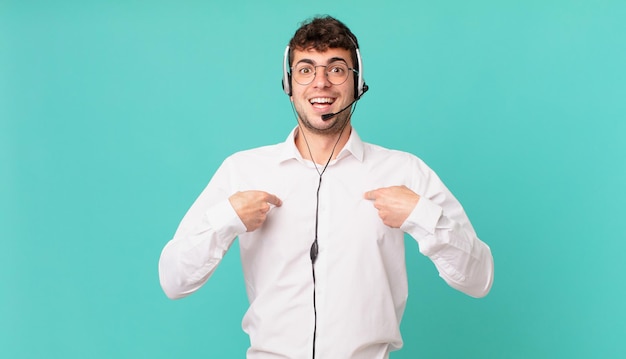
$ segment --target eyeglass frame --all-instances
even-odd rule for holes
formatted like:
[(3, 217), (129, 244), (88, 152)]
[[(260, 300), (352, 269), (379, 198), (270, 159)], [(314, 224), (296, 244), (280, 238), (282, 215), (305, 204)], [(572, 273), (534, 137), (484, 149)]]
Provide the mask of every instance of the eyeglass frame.
[[(346, 65), (347, 70), (351, 71), (358, 76), (360, 72), (356, 69), (348, 66), (347, 62), (341, 58), (334, 58), (326, 65), (315, 65), (312, 61), (304, 60), (299, 61), (294, 67), (289, 68), (291, 76), (295, 82), (303, 86), (310, 85), (315, 79), (317, 75), (317, 68), (322, 67), (327, 68), (337, 62), (341, 63)], [(312, 66), (314, 71), (312, 76), (309, 82), (305, 83), (299, 82), (296, 78), (294, 70), (300, 63), (308, 64)], [(324, 74), (330, 83), (336, 86), (344, 84), (347, 80), (349, 76), (349, 72), (343, 81), (339, 83), (334, 83), (332, 82), (327, 70), (325, 69)]]

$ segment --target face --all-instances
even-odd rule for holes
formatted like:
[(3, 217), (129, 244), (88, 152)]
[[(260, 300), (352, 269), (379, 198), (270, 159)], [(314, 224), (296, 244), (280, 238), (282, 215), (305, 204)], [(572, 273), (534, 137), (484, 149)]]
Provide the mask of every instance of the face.
[[(300, 121), (305, 128), (315, 133), (333, 135), (339, 133), (350, 117), (349, 109), (326, 121), (321, 120), (322, 114), (334, 113), (339, 111), (350, 104), (354, 99), (354, 77), (351, 71), (346, 81), (338, 85), (331, 83), (326, 74), (326, 67), (316, 67), (314, 78), (310, 84), (302, 85), (292, 79), (292, 100)], [(316, 66), (325, 66), (332, 62), (339, 61), (345, 62), (349, 68), (353, 68), (350, 51), (342, 48), (332, 48), (320, 53), (313, 49), (301, 50), (293, 50), (292, 68), (296, 68), (298, 64), (307, 63)]]

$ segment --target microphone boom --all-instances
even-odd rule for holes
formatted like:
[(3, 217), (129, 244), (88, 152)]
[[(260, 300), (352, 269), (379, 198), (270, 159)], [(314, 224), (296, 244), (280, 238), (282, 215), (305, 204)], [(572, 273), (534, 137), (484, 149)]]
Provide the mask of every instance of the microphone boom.
[(339, 114), (343, 112), (352, 106), (357, 100), (358, 99), (354, 99), (350, 104), (339, 111), (334, 113), (324, 114), (320, 117), (323, 121), (327, 121)]

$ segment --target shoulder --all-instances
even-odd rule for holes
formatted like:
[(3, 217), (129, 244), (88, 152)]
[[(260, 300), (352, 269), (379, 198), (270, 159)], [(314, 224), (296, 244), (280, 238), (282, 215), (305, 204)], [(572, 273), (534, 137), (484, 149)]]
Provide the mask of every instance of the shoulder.
[(385, 174), (386, 180), (393, 182), (395, 179), (395, 184), (403, 184), (412, 189), (417, 193), (426, 194), (436, 192), (444, 186), (436, 172), (417, 155), (404, 151), (386, 148), (381, 146), (368, 143), (364, 145), (364, 162), (369, 170), (373, 173)]
[(237, 158), (241, 157), (258, 156), (265, 156), (274, 154), (278, 151), (282, 144), (274, 144), (270, 145), (266, 145), (258, 147), (242, 150), (234, 153), (229, 157), (233, 157)]
[(363, 143), (364, 153), (364, 160), (375, 162), (391, 162), (395, 164), (415, 166), (426, 169), (428, 168), (425, 162), (415, 154), (409, 152), (388, 148), (374, 144), (365, 142)]
[(282, 144), (274, 144), (272, 145), (267, 145), (249, 149), (239, 151), (232, 154), (225, 159), (225, 162), (241, 162), (265, 160), (269, 160), (275, 158), (281, 152)]

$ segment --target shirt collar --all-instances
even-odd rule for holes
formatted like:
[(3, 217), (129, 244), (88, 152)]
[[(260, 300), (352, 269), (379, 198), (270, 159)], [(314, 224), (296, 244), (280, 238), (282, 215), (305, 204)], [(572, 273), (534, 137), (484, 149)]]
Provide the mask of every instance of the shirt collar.
[[(364, 144), (353, 127), (350, 136), (347, 142), (340, 152), (337, 156), (337, 160), (338, 160), (351, 155), (361, 162), (363, 161)], [(289, 134), (285, 142), (281, 144), (282, 148), (279, 154), (278, 161), (281, 163), (293, 159), (300, 161), (304, 161), (295, 144), (295, 137), (299, 128), (296, 126)]]

